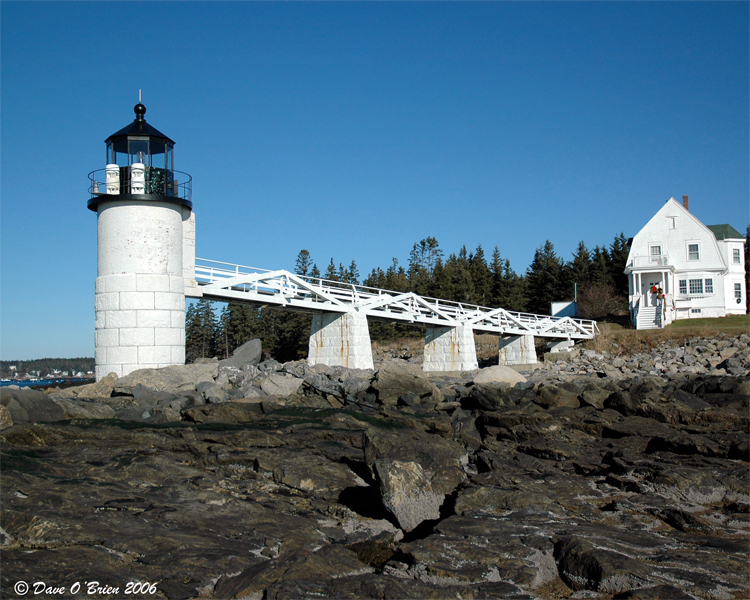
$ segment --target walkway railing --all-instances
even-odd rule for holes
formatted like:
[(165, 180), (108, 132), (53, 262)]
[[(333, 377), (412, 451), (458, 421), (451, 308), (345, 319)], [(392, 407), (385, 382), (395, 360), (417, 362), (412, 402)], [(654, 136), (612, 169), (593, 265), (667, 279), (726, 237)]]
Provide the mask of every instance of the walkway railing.
[(420, 296), (411, 292), (400, 292), (298, 275), (283, 270), (273, 271), (196, 258), (195, 276), (202, 297), (215, 300), (286, 307), (292, 310), (326, 312), (347, 312), (353, 310), (366, 314), (368, 318), (450, 327), (462, 325), (483, 332), (520, 335), (529, 334), (541, 337), (577, 339), (591, 339), (599, 332), (595, 321), (507, 311), (501, 308), (492, 308)]

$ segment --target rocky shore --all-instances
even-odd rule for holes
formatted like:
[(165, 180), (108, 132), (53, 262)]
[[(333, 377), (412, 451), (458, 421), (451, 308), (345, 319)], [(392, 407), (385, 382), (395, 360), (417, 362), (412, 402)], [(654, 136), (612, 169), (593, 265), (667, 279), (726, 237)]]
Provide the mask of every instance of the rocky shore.
[[(546, 356), (543, 363), (527, 370), (493, 367), (462, 373), (428, 374), (407, 360), (384, 360), (372, 371), (260, 360), (260, 343), (251, 341), (226, 360), (149, 370), (63, 390), (0, 389), (0, 426), (2, 430), (1, 597), (221, 599), (240, 598), (596, 598), (740, 600), (750, 597), (750, 451), (748, 421), (750, 336), (694, 338), (680, 347), (660, 346), (647, 353), (618, 357), (589, 350)], [(43, 582), (50, 590), (20, 595), (17, 582)]]

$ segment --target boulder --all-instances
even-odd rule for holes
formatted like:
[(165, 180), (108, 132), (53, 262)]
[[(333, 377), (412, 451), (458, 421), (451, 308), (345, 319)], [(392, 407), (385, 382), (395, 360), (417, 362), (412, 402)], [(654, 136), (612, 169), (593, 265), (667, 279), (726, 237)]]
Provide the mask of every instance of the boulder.
[(429, 478), (425, 473), (420, 464), (412, 461), (408, 462), (382, 459), (373, 461), (372, 470), (377, 483), (383, 505), (396, 519), (403, 530), (409, 533), (424, 521), (440, 519), (440, 508), (445, 499), (445, 494), (438, 493), (433, 488)]
[(613, 551), (600, 549), (585, 541), (571, 536), (564, 536), (557, 540), (554, 547), (554, 556), (557, 562), (560, 576), (567, 585), (576, 591), (586, 589), (608, 594), (620, 593), (643, 586), (649, 579), (649, 571), (642, 562)]
[(263, 392), (270, 396), (274, 396), (285, 397), (294, 394), (302, 384), (304, 380), (287, 373), (277, 371), (270, 373), (268, 377), (261, 380), (260, 387)]
[(180, 365), (174, 365), (157, 369), (139, 369), (117, 380), (114, 389), (114, 394), (127, 395), (133, 395), (133, 389), (140, 384), (154, 391), (173, 391), (177, 392), (194, 389), (199, 382), (212, 381), (218, 376), (218, 361), (209, 361), (209, 362)]
[(219, 367), (234, 367), (241, 370), (249, 366), (255, 367), (260, 363), (262, 355), (262, 345), (260, 339), (252, 339), (234, 350), (232, 357), (219, 361)]
[(502, 365), (497, 365), (481, 369), (474, 377), (474, 384), (495, 383), (508, 383), (512, 385), (521, 382), (525, 382), (528, 380), (522, 375), (508, 366)]
[(106, 397), (110, 397), (117, 382), (118, 378), (117, 374), (112, 372), (97, 382), (79, 387), (78, 392), (76, 397), (82, 399), (89, 399)]
[(462, 399), (462, 406), (467, 409), (472, 410), (494, 411), (502, 407), (508, 406), (513, 404), (508, 391), (508, 384), (500, 383), (476, 383), (470, 389), (468, 397)]
[(564, 407), (577, 408), (581, 405), (577, 395), (561, 387), (551, 384), (542, 386), (539, 390), (537, 396), (534, 402), (543, 407), (548, 409), (554, 407)]
[(65, 416), (64, 411), (41, 391), (26, 389), (12, 389), (2, 388), (0, 392), (0, 404), (7, 409), (13, 424), (45, 422), (64, 420)]
[(378, 399), (381, 403), (394, 405), (398, 403), (398, 398), (412, 392), (422, 397), (430, 395), (434, 401), (441, 402), (443, 398), (439, 388), (429, 380), (420, 367), (399, 359), (395, 359), (382, 364), (373, 383), (373, 387), (378, 391)]
[[(379, 430), (369, 429), (363, 433), (364, 458), (372, 477), (376, 480), (383, 505), (399, 522), (403, 528), (410, 530), (419, 525), (418, 519), (425, 520), (439, 518), (439, 509), (445, 499), (465, 478), (463, 467), (466, 458), (464, 449), (461, 445), (438, 436), (407, 429), (394, 433)], [(419, 494), (420, 489), (426, 493)]]
[(0, 404), (0, 430), (2, 430), (12, 426), (13, 424), (13, 420), (8, 409), (4, 405)]
[(69, 398), (52, 397), (51, 400), (60, 407), (63, 411), (65, 419), (110, 419), (115, 417), (115, 410), (111, 407), (102, 403), (87, 401), (79, 399)]

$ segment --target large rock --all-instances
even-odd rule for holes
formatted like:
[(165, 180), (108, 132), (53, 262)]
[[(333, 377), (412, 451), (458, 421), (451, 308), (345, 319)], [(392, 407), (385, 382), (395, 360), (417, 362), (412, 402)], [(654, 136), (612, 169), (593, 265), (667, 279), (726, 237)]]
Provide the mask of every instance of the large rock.
[(51, 397), (51, 400), (60, 407), (63, 411), (65, 419), (107, 419), (114, 418), (116, 411), (111, 407), (106, 404), (70, 398), (55, 397)]
[(97, 382), (79, 387), (76, 397), (82, 399), (90, 399), (106, 397), (110, 397), (117, 382), (118, 378), (117, 374), (113, 372), (109, 374)]
[(281, 372), (273, 372), (266, 378), (261, 380), (260, 387), (264, 393), (270, 396), (275, 396), (284, 397), (295, 393), (303, 383), (303, 379), (298, 378), (290, 374)]
[(598, 548), (583, 540), (569, 536), (559, 538), (555, 544), (554, 555), (557, 562), (560, 575), (569, 587), (575, 590), (589, 589), (609, 594), (618, 593), (643, 586), (649, 579), (649, 571), (644, 564), (623, 554)]
[(411, 530), (424, 520), (436, 519), (439, 515), (439, 509), (445, 499), (465, 478), (463, 467), (466, 457), (464, 448), (455, 442), (437, 436), (410, 430), (392, 433), (371, 429), (365, 432), (363, 438), (365, 462), (377, 483), (383, 505), (399, 522), (404, 529)]
[(249, 366), (255, 367), (260, 363), (262, 355), (262, 345), (260, 339), (254, 339), (247, 342), (234, 350), (232, 357), (219, 361), (219, 367), (234, 367), (241, 370)]
[(481, 369), (474, 378), (474, 384), (491, 383), (508, 383), (512, 385), (521, 382), (525, 382), (528, 380), (522, 375), (508, 366), (502, 365), (493, 366)]
[(416, 462), (407, 462), (381, 459), (372, 462), (372, 469), (377, 482), (383, 505), (396, 519), (403, 530), (408, 532), (413, 530), (424, 521), (440, 519), (440, 508), (445, 499), (445, 494), (437, 493), (433, 488), (429, 478), (425, 473), (420, 464)]
[(184, 365), (174, 365), (157, 369), (139, 369), (117, 380), (113, 390), (115, 394), (133, 395), (133, 389), (140, 384), (154, 391), (160, 391), (179, 392), (194, 389), (199, 382), (212, 381), (218, 376), (218, 361), (212, 361), (207, 363), (199, 363)]
[(5, 389), (0, 389), (0, 404), (6, 408), (14, 424), (58, 421), (66, 419), (63, 410), (42, 392), (28, 389)]
[(378, 391), (378, 398), (381, 403), (393, 405), (397, 404), (399, 398), (413, 392), (421, 397), (430, 396), (436, 402), (440, 402), (444, 399), (438, 387), (430, 381), (419, 366), (413, 365), (402, 360), (395, 359), (382, 364), (373, 383), (373, 387)]

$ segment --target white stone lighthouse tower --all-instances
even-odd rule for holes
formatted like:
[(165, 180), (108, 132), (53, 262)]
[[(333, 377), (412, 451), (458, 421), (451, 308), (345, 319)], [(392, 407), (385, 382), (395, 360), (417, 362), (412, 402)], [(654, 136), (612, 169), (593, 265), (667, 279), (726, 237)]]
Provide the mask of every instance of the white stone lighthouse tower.
[(146, 107), (139, 102), (134, 109), (136, 117), (133, 123), (107, 138), (107, 167), (89, 174), (91, 184), (88, 208), (97, 213), (98, 235), (98, 271), (95, 292), (96, 328), (96, 380), (114, 371), (119, 377), (141, 368), (156, 368), (185, 362), (185, 275), (191, 282), (194, 265), (194, 219), (192, 212), (190, 175), (173, 170), (174, 142), (144, 121)]

